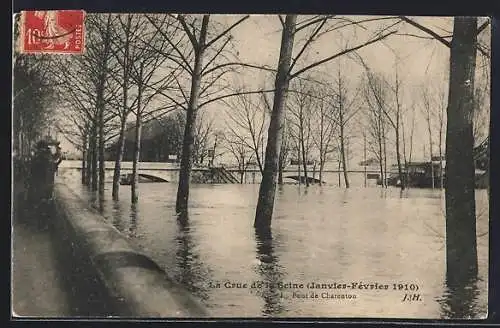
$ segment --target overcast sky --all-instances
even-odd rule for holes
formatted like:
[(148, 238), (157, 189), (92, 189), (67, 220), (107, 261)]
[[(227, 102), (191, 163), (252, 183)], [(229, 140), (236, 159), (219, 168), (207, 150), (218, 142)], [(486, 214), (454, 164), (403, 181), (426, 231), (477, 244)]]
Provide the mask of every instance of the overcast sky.
[[(410, 34), (427, 37), (423, 38), (401, 35), (393, 35), (382, 41), (368, 46), (358, 51), (371, 70), (384, 74), (389, 81), (395, 77), (395, 65), (398, 64), (398, 72), (403, 84), (403, 107), (418, 101), (418, 88), (422, 85), (431, 85), (437, 89), (447, 90), (447, 85), (449, 62), (449, 48), (438, 42), (428, 38), (425, 34), (406, 24), (402, 23), (390, 28), (389, 31), (397, 30), (401, 34)], [(281, 34), (281, 24), (276, 15), (253, 15), (232, 31), (234, 50), (242, 62), (268, 66), (275, 69), (278, 60)], [(367, 22), (361, 26), (352, 26), (324, 34), (312, 44), (295, 70), (347, 48), (366, 42), (379, 30), (392, 24), (397, 20)], [(335, 76), (340, 69), (355, 86), (365, 69), (346, 55), (316, 68), (312, 74), (330, 75)], [(235, 84), (239, 84), (248, 89), (258, 89), (265, 83), (273, 82), (268, 73), (250, 69), (231, 77)], [(443, 35), (451, 35), (453, 19), (448, 17), (417, 17), (417, 21)], [(419, 114), (416, 134), (415, 157), (423, 157), (423, 148), (421, 143), (428, 139), (425, 129), (423, 118)], [(225, 110), (225, 104), (214, 103), (204, 109), (210, 117), (218, 116), (218, 123), (223, 125), (225, 121), (219, 118)], [(212, 20), (228, 25), (238, 20), (242, 16), (224, 15), (213, 15)], [(294, 46), (294, 55), (298, 52), (304, 39), (307, 35), (305, 30), (297, 35)], [(349, 16), (353, 20), (360, 20), (369, 17)], [(299, 16), (298, 22), (304, 20), (307, 16)], [(354, 147), (360, 147), (360, 138)], [(64, 143), (65, 148), (73, 148)]]

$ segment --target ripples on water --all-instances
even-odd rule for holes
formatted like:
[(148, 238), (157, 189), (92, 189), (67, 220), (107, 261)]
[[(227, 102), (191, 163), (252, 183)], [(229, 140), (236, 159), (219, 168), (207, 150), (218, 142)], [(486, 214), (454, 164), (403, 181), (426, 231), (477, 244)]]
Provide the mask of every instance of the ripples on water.
[[(488, 201), (486, 192), (477, 190), (478, 206), (478, 252), (479, 270), (478, 279), (460, 288), (447, 288), (445, 272), (444, 197), (440, 190), (411, 189), (402, 193), (397, 188), (353, 188), (348, 190), (331, 187), (312, 186), (308, 189), (286, 184), (277, 191), (275, 214), (271, 231), (266, 234), (256, 234), (253, 225), (259, 185), (191, 185), (189, 221), (185, 224), (179, 224), (174, 213), (176, 184), (172, 183), (140, 184), (139, 205), (130, 206), (130, 187), (121, 186), (119, 202), (107, 201), (104, 205), (104, 214), (113, 225), (146, 251), (176, 279), (184, 284), (203, 301), (214, 317), (300, 316), (315, 317), (385, 317), (418, 318), (483, 317), (487, 314)], [(374, 282), (391, 284), (400, 282), (418, 284), (423, 301), (411, 303), (400, 302), (404, 293), (392, 291), (374, 291), (358, 292), (356, 299), (324, 299), (316, 300), (292, 298), (292, 291), (279, 289), (272, 284), (281, 283), (329, 283)], [(254, 281), (268, 283), (272, 287), (255, 290), (243, 288), (224, 288), (224, 282), (250, 283)], [(329, 293), (344, 294), (354, 292), (330, 289)], [(220, 283), (222, 288), (211, 288), (210, 284)], [(85, 193), (75, 182), (74, 187)]]

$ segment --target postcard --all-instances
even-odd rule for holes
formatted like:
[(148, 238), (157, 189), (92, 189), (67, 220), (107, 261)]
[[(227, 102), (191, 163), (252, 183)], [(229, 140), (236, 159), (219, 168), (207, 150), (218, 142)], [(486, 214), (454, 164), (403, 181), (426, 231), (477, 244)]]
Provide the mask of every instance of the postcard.
[(169, 13), (93, 13), (80, 10), (23, 11), (14, 15), (12, 119), (12, 318), (315, 318), (483, 319), (488, 317), (490, 54), (491, 25), (488, 17), (421, 17), (401, 16), (193, 14)]

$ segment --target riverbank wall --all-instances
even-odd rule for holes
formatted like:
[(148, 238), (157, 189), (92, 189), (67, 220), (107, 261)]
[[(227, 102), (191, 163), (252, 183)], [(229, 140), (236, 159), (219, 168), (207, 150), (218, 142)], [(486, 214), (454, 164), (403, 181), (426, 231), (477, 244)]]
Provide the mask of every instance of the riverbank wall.
[(174, 318), (203, 318), (208, 316), (208, 312), (196, 298), (182, 286), (171, 279), (163, 269), (140, 250), (132, 246), (126, 238), (102, 216), (79, 196), (63, 183), (59, 182), (54, 185), (55, 228), (58, 234), (67, 238), (71, 242), (70, 246), (79, 250), (75, 253), (82, 257), (81, 261), (88, 261), (110, 297), (114, 303), (113, 308), (120, 309), (120, 315), (129, 317)]

